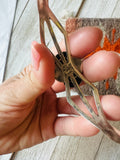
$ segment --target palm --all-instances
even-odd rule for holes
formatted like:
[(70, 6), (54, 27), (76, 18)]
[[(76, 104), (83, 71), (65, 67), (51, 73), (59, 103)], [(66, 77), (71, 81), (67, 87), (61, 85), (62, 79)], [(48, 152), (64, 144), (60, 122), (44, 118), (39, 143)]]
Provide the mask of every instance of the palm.
[[(40, 96), (35, 100), (25, 105), (19, 106), (21, 105), (11, 106), (7, 106), (7, 114), (5, 114), (6, 110), (4, 110), (4, 114), (3, 112), (4, 117), (1, 117), (5, 119), (4, 124), (4, 129), (0, 133), (0, 137), (2, 137), (2, 141), (7, 145), (7, 143), (11, 144), (8, 147), (15, 151), (16, 150), (31, 146), (46, 140), (50, 138), (55, 137), (54, 127), (54, 123), (57, 115), (56, 104), (56, 96), (52, 89), (50, 89)], [(6, 107), (5, 104), (0, 104), (1, 105)], [(10, 116), (9, 118), (9, 122), (7, 117), (8, 115)], [(2, 127), (3, 124), (0, 125)], [(8, 141), (9, 138), (9, 142)]]

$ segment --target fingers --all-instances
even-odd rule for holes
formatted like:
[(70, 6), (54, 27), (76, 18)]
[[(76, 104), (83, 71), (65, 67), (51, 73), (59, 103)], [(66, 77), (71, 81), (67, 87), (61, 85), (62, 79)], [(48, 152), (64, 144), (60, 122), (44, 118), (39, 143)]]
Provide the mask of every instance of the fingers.
[[(61, 97), (63, 98), (58, 98), (58, 103), (57, 107), (58, 111), (58, 114), (72, 114), (79, 115), (74, 108), (70, 105), (68, 103), (66, 99), (66, 97)], [(89, 112), (81, 100), (79, 96), (74, 96), (72, 97), (71, 97), (75, 104), (77, 104), (82, 111), (89, 115), (91, 114)], [(89, 97), (86, 97), (89, 102), (89, 103), (92, 107), (93, 109), (97, 108), (95, 106), (94, 100), (92, 96), (87, 96)]]
[[(100, 51), (96, 53), (86, 59), (82, 62), (81, 69), (83, 73), (83, 74), (89, 81), (94, 82), (104, 80), (114, 76), (120, 66), (120, 56), (114, 52), (112, 51)], [(57, 92), (63, 91), (65, 89), (64, 84), (57, 81), (56, 81), (53, 86), (53, 89)]]
[[(70, 47), (72, 56), (73, 56), (77, 57), (82, 58), (92, 51), (96, 49), (96, 48), (99, 44), (102, 38), (102, 31), (100, 29), (93, 27), (85, 27), (81, 28), (77, 31), (70, 34), (69, 37)], [(55, 92), (59, 92), (64, 90), (65, 88), (63, 83), (56, 81), (55, 82), (52, 87)], [(65, 45), (63, 41), (60, 44), (61, 49), (64, 51), (66, 50), (65, 47)], [(53, 48), (52, 51), (56, 56), (57, 52), (55, 48)]]
[[(87, 120), (80, 116), (81, 117), (73, 117), (69, 116), (67, 117), (58, 117), (55, 124), (55, 131), (57, 135), (66, 135), (83, 136), (91, 136), (97, 134), (99, 130), (95, 127)], [(104, 110), (105, 115), (108, 119), (117, 121), (120, 120), (120, 97), (119, 97), (112, 95), (106, 95), (101, 97), (101, 103), (103, 107), (103, 112)], [(64, 98), (63, 100), (62, 98), (58, 100), (58, 113), (61, 114), (77, 114), (71, 106), (70, 108), (70, 105), (66, 103)], [(79, 104), (80, 109), (82, 109), (85, 113), (89, 114), (89, 113), (85, 107), (83, 103), (81, 103), (81, 101), (75, 97), (75, 103)], [(88, 100), (93, 108), (95, 108), (95, 104), (94, 103), (93, 97), (87, 97)]]
[[(43, 45), (37, 44), (39, 43), (35, 42), (32, 45), (32, 62), (33, 66), (31, 70), (31, 77), (30, 77), (35, 84), (42, 92), (43, 89), (43, 93), (46, 89), (47, 88), (51, 86), (51, 85), (54, 81), (54, 61), (53, 57), (47, 48)], [(37, 57), (38, 54), (40, 57), (40, 58)], [(37, 81), (36, 83), (34, 82)], [(40, 60), (38, 60), (39, 58)]]
[(68, 116), (70, 117), (62, 117), (57, 119), (55, 125), (55, 132), (57, 136), (67, 135), (72, 136), (82, 136), (87, 137), (92, 136), (98, 133), (100, 131), (88, 121), (82, 117), (81, 116), (79, 117), (74, 117)]
[(32, 45), (32, 58), (33, 64), (31, 70), (28, 71), (28, 74), (25, 74), (26, 80), (27, 78), (27, 84), (28, 82), (29, 86), (27, 86), (27, 91), (25, 87), (22, 89), (24, 89), (26, 93), (25, 95), (28, 95), (28, 98), (35, 98), (41, 94), (49, 88), (50, 88), (52, 84), (54, 81), (54, 62), (53, 57), (46, 47), (35, 42)]
[[(115, 121), (120, 120), (120, 97), (113, 95), (105, 95), (100, 97), (101, 99), (101, 103), (103, 107), (103, 110), (107, 118), (108, 119), (113, 120)], [(58, 101), (57, 110), (58, 108), (58, 113), (61, 114), (74, 114), (78, 115), (76, 111), (68, 104), (66, 98), (59, 98)], [(90, 114), (89, 113), (85, 106), (80, 99), (79, 96), (76, 96), (72, 97), (72, 100), (79, 106), (81, 110), (85, 112), (86, 114)], [(94, 103), (94, 98), (92, 96), (88, 96), (86, 97), (88, 101), (94, 110), (95, 108), (96, 110), (95, 101)]]
[(102, 31), (100, 29), (93, 27), (84, 27), (75, 32), (71, 33), (69, 38), (70, 40), (70, 47), (72, 55), (73, 56), (82, 58), (84, 57), (91, 52), (97, 48), (100, 43), (100, 42), (102, 38)]
[(100, 51), (96, 53), (84, 60), (82, 64), (82, 71), (84, 75), (89, 81), (94, 82), (104, 80), (114, 76), (120, 66), (120, 58), (115, 52), (111, 51)]
[[(109, 51), (99, 51), (88, 58), (84, 60), (81, 66), (82, 71), (84, 75), (89, 81), (94, 82), (99, 81), (110, 78), (110, 77), (114, 76), (120, 66), (120, 58), (115, 52)], [(69, 36), (70, 41), (70, 45), (71, 51), (73, 56), (76, 56), (82, 58), (95, 49), (99, 44), (101, 40), (102, 36), (102, 32), (98, 28), (86, 27), (85, 28), (81, 28), (80, 30), (73, 33)], [(52, 87), (55, 92), (60, 92), (64, 90), (65, 88), (64, 84), (60, 82), (56, 81), (55, 82)], [(61, 45), (63, 50), (65, 50), (65, 47), (63, 42)]]
[[(95, 27), (84, 27), (70, 34), (69, 35), (69, 39), (71, 52), (72, 56), (78, 57), (82, 58), (92, 51), (96, 49), (96, 48), (99, 44), (102, 38), (102, 31), (99, 29)], [(64, 41), (61, 41), (60, 46), (62, 51), (66, 51), (66, 49)], [(52, 51), (56, 56), (57, 52), (55, 48), (53, 48)]]
[(111, 120), (118, 121), (120, 120), (120, 97), (113, 95), (104, 95), (106, 96), (102, 96), (101, 99), (101, 103), (103, 107), (104, 112), (107, 118)]
[[(46, 47), (35, 42), (32, 45), (32, 58), (33, 64), (26, 67), (23, 72), (7, 81), (0, 87), (0, 88), (2, 91), (4, 87), (4, 93), (2, 94), (4, 98), (4, 100), (7, 99), (6, 101), (8, 101), (8, 99), (13, 102), (15, 103), (15, 102), (19, 104), (25, 104), (32, 101), (45, 91), (47, 89), (51, 86), (54, 81), (54, 62), (53, 57)], [(10, 96), (11, 94), (11, 98)]]

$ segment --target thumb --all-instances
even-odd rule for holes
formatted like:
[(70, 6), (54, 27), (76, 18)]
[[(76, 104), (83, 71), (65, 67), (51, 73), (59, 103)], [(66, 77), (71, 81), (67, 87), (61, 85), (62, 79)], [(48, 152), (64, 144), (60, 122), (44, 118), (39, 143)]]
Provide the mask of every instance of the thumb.
[[(14, 103), (24, 104), (30, 102), (36, 98), (41, 94), (47, 90), (53, 84), (54, 80), (54, 59), (53, 57), (47, 48), (43, 45), (38, 44), (37, 42), (33, 42), (32, 45), (32, 65), (27, 66), (21, 73), (14, 77), (13, 77), (5, 82), (3, 84), (0, 88), (2, 91), (4, 97), (1, 97), (0, 99), (3, 98), (3, 99), (6, 98), (6, 100), (8, 99), (12, 101), (12, 105)], [(13, 95), (12, 96), (12, 97), (9, 96)], [(4, 89), (4, 93), (3, 91)]]
[[(30, 65), (30, 73), (31, 73), (29, 77), (31, 80), (33, 84), (33, 86), (39, 90), (39, 93), (37, 94), (41, 94), (42, 93), (47, 89), (53, 84), (55, 78), (53, 77), (55, 77), (54, 73), (55, 75), (54, 59), (52, 55), (49, 51), (45, 46), (41, 44), (41, 45), (36, 42), (33, 42), (32, 45), (32, 68)], [(28, 68), (28, 72), (29, 74), (29, 70)]]

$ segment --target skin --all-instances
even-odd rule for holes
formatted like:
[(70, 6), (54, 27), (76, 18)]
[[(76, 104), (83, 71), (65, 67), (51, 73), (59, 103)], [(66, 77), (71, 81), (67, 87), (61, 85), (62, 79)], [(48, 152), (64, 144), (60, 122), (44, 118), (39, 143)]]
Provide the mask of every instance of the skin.
[[(37, 43), (38, 42), (32, 42), (32, 63), (28, 66), (19, 74), (11, 78), (3, 83), (0, 87), (0, 150), (0, 154), (3, 154), (20, 150), (29, 147), (60, 135), (83, 136), (92, 136), (98, 133), (100, 131), (95, 127), (88, 121), (80, 116), (78, 117), (69, 116), (65, 117), (58, 117), (58, 114), (77, 114), (66, 101), (66, 98), (56, 98), (56, 93), (64, 90), (64, 86), (62, 83), (55, 81), (54, 76), (54, 60), (52, 56), (46, 47)], [(84, 61), (81, 66), (83, 73), (87, 79), (93, 82), (109, 78), (115, 74), (117, 70), (120, 66), (120, 57), (116, 53), (112, 52), (101, 51), (93, 55)], [(81, 29), (74, 33), (69, 36), (72, 55), (77, 57), (82, 58), (98, 46), (102, 38), (102, 31), (96, 28), (87, 27)], [(117, 121), (120, 120), (120, 97), (112, 95), (101, 96), (101, 101), (103, 108), (105, 114), (108, 119)], [(73, 97), (74, 101), (87, 113), (89, 114), (82, 103), (77, 97)], [(93, 97), (87, 97), (87, 98), (91, 105), (95, 108)], [(64, 51), (64, 46), (61, 42), (61, 47)], [(55, 55), (56, 53), (55, 49), (54, 51)]]

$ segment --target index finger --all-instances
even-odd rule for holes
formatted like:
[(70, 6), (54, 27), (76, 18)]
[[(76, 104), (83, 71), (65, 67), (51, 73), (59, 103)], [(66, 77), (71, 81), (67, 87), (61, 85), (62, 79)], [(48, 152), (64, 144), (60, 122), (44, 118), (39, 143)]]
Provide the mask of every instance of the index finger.
[[(69, 35), (69, 39), (71, 54), (72, 56), (82, 58), (84, 57), (91, 52), (96, 49), (99, 45), (102, 38), (102, 32), (99, 28), (95, 27), (84, 27), (70, 34)], [(66, 49), (64, 41), (61, 41), (59, 44), (62, 51), (66, 51)], [(54, 48), (51, 49), (51, 50), (55, 55), (57, 54), (57, 50)]]
[[(95, 27), (84, 27), (74, 32), (69, 35), (69, 40), (70, 44), (71, 54), (72, 56), (82, 58), (91, 52), (96, 49), (100, 42), (102, 38), (102, 31), (99, 29)], [(52, 87), (55, 92), (59, 92), (64, 90), (65, 88), (64, 83), (60, 82), (56, 80)], [(63, 41), (60, 44), (61, 50), (63, 51), (67, 50), (65, 48), (65, 45)], [(56, 49), (54, 47), (51, 51), (56, 55), (57, 53)]]

